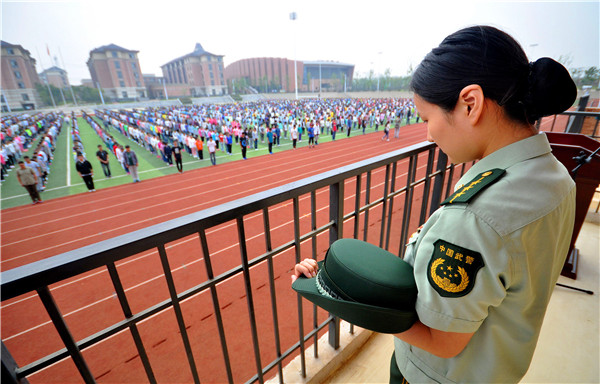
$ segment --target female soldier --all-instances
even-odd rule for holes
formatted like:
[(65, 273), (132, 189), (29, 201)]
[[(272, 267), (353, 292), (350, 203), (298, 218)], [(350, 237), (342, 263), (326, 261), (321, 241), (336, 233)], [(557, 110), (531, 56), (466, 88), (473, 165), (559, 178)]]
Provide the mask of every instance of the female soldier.
[[(521, 47), (512, 37), (492, 26), (476, 26), (461, 30), (449, 36), (426, 56), (414, 73), (411, 84), (417, 109), (428, 127), (428, 140), (436, 143), (455, 164), (480, 160), (459, 180), (457, 189), (428, 220), (407, 246), (405, 260), (413, 266), (418, 292), (416, 308), (419, 319), (408, 331), (395, 335), (395, 349), (391, 363), (391, 382), (519, 382), (529, 367), (549, 299), (564, 262), (572, 234), (575, 204), (575, 185), (566, 169), (553, 156), (546, 136), (537, 132), (532, 123), (541, 117), (562, 112), (571, 106), (576, 96), (576, 88), (566, 69), (554, 60), (545, 57), (529, 64)], [(312, 276), (316, 270), (316, 263), (311, 259), (296, 265), (293, 280), (300, 275)]]

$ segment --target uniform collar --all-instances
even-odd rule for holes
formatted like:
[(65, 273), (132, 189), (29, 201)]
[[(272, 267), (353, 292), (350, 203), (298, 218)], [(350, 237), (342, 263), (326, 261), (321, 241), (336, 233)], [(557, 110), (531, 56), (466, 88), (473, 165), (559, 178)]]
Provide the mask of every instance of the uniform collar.
[(460, 186), (468, 182), (481, 173), (494, 168), (507, 169), (512, 166), (523, 161), (537, 157), (551, 152), (551, 148), (549, 142), (545, 133), (540, 133), (504, 147), (494, 152), (480, 160), (469, 169), (460, 179), (456, 185)]

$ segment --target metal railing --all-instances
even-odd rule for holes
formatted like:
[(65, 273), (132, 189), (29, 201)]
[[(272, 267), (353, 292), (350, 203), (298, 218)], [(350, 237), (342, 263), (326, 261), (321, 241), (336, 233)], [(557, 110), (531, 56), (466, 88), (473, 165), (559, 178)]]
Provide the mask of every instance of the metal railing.
[[(600, 132), (597, 130), (600, 122), (600, 112), (578, 111), (567, 111), (552, 117), (552, 124), (549, 131), (565, 132), (572, 133), (580, 133), (595, 139), (600, 138)], [(556, 123), (560, 116), (567, 116), (564, 127), (560, 128)]]
[[(265, 376), (277, 373), (283, 383), (282, 368), (284, 360), (300, 353), (302, 361), (302, 375), (306, 374), (304, 355), (306, 344), (314, 340), (315, 348), (318, 334), (328, 330), (330, 343), (336, 349), (339, 345), (339, 321), (330, 315), (319, 324), (315, 306), (312, 329), (304, 331), (304, 317), (301, 299), (298, 295), (298, 340), (291, 345), (282, 346), (277, 298), (281, 294), (275, 287), (274, 262), (277, 256), (291, 251), (297, 263), (307, 252), (305, 242), (313, 241), (309, 256), (315, 258), (323, 256), (317, 249), (317, 236), (328, 234), (327, 245), (344, 236), (367, 239), (389, 249), (392, 236), (394, 247), (391, 251), (401, 256), (411, 227), (416, 229), (450, 192), (451, 186), (466, 169), (446, 165), (446, 157), (432, 143), (422, 143), (224, 204), (11, 270), (2, 272), (1, 297), (3, 304), (21, 295), (35, 293), (41, 301), (60, 337), (64, 348), (18, 368), (3, 340), (2, 345), (2, 382), (25, 382), (29, 376), (65, 359), (71, 359), (85, 382), (94, 383), (95, 377), (81, 352), (127, 329), (139, 354), (148, 382), (155, 383), (157, 379), (139, 328), (141, 322), (167, 310), (173, 310), (193, 381), (201, 382), (193, 345), (199, 341), (190, 339), (180, 303), (204, 292), (211, 296), (221, 345), (210, 346), (215, 354), (220, 348), (228, 382), (234, 382), (234, 378), (218, 289), (219, 284), (232, 279), (243, 279), (256, 371), (252, 376), (242, 377), (245, 382), (264, 382)], [(51, 285), (99, 268), (107, 270), (122, 311), (124, 319), (90, 336), (76, 341), (50, 290)], [(133, 311), (116, 263), (133, 256), (151, 250), (157, 251), (169, 294), (168, 299), (138, 311)], [(190, 236), (197, 237), (206, 270), (206, 278), (195, 282), (193, 287), (181, 292), (177, 291), (165, 245)], [(259, 293), (252, 285), (250, 270), (259, 265), (268, 266), (268, 290), (260, 291), (270, 295), (271, 317), (275, 341), (274, 360), (264, 363), (260, 344), (255, 303)], [(207, 231), (235, 221), (241, 264), (219, 275), (214, 272), (215, 257), (210, 253)], [(293, 214), (290, 236), (275, 246), (271, 236), (270, 209), (291, 202)], [(250, 214), (262, 215), (265, 252), (251, 259), (247, 241), (247, 221)], [(328, 219), (318, 224), (317, 193), (328, 192)], [(300, 199), (310, 197), (310, 212), (302, 216)], [(413, 202), (421, 200), (420, 210), (413, 210)], [(311, 217), (309, 228), (302, 221), (307, 215)], [(346, 205), (344, 199), (354, 199), (354, 206)], [(406, 175), (400, 173), (399, 168), (406, 169)], [(345, 231), (344, 224), (353, 226)]]

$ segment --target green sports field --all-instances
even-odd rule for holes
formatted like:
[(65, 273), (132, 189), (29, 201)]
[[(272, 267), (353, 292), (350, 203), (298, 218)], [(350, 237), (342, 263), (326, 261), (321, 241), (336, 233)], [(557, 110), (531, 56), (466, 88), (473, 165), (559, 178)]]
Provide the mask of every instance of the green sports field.
[[(82, 193), (87, 193), (87, 188), (75, 169), (75, 157), (72, 149), (71, 126), (64, 124), (58, 138), (45, 191), (41, 195), (43, 200), (47, 200)], [(78, 118), (79, 132), (87, 157), (94, 169), (94, 182), (97, 190), (133, 182), (132, 178), (122, 169), (113, 153), (108, 149), (112, 178), (105, 178), (99, 161), (96, 156), (97, 146), (104, 143), (88, 123), (82, 118)], [(116, 129), (109, 127), (108, 131), (122, 146), (129, 145), (135, 151), (139, 162), (139, 173), (141, 180), (177, 173), (176, 167), (167, 165), (160, 159), (133, 141), (120, 134)], [(0, 188), (1, 198), (1, 209), (9, 208), (22, 205), (31, 204), (31, 200), (24, 188), (20, 186), (13, 169), (2, 183)], [(183, 157), (183, 167), (184, 171), (211, 166), (208, 156), (208, 150), (204, 148), (204, 160), (198, 160), (184, 152)], [(232, 155), (228, 155), (220, 150), (217, 153), (217, 164), (233, 161), (242, 161), (240, 146), (234, 142)], [(268, 145), (259, 141), (258, 150), (249, 147), (247, 153), (248, 158), (268, 154)], [(281, 137), (280, 146), (273, 146), (273, 153), (292, 149), (292, 144), (289, 138)], [(320, 143), (331, 141), (331, 135), (321, 134), (319, 138)], [(345, 132), (338, 132), (335, 140), (341, 140), (347, 137)], [(307, 146), (307, 138), (303, 134), (303, 141), (297, 143), (297, 147)], [(362, 134), (361, 130), (357, 129), (352, 131), (351, 135), (356, 136)], [(30, 156), (36, 145), (34, 143), (25, 154)], [(374, 126), (367, 128), (366, 133), (374, 132)], [(380, 125), (379, 131), (383, 136), (383, 130)], [(393, 136), (393, 127), (390, 131), (390, 136)], [(35, 142), (37, 144), (41, 138), (37, 138)], [(101, 125), (101, 120), (95, 120)], [(403, 126), (407, 120), (403, 120)]]

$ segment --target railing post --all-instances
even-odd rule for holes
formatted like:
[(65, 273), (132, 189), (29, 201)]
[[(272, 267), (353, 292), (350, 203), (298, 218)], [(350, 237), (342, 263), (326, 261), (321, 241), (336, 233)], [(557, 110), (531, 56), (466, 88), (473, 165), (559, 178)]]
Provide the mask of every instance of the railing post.
[[(570, 121), (565, 131), (569, 133), (581, 133), (581, 131), (585, 117), (583, 116), (575, 116), (575, 118)], [(581, 96), (577, 110), (578, 111), (585, 111), (589, 100), (589, 95)]]
[[(333, 223), (333, 225), (330, 229), (329, 234), (330, 245), (337, 240), (343, 237), (343, 215), (344, 181), (330, 185), (330, 201), (329, 205), (330, 211), (330, 219)], [(338, 349), (340, 345), (340, 323), (339, 318), (334, 317), (334, 321), (329, 324), (329, 343), (334, 349)]]
[(95, 380), (73, 337), (68, 328), (63, 316), (57, 306), (52, 296), (48, 286), (45, 286), (37, 289), (37, 292), (61, 339), (69, 352), (69, 353), (81, 376), (87, 384), (95, 383)]
[(431, 200), (429, 216), (431, 216), (439, 207), (442, 200), (441, 196), (443, 191), (445, 174), (445, 170), (447, 165), (448, 157), (440, 148), (438, 151), (438, 158), (437, 163), (436, 172), (439, 172), (435, 177)]
[(28, 384), (27, 378), (18, 379), (16, 372), (18, 367), (17, 364), (8, 350), (4, 343), (2, 341), (1, 346), (1, 358), (2, 362), (1, 375), (1, 382), (8, 384)]

